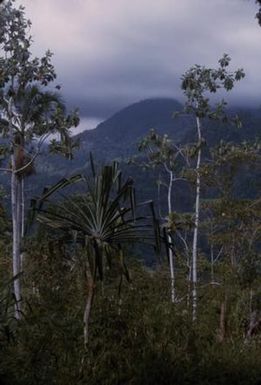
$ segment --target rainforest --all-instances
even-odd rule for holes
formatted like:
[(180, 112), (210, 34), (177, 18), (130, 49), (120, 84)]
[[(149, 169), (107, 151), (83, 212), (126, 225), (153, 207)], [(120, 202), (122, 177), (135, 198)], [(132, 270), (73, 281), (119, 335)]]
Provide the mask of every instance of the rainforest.
[[(129, 104), (112, 114), (93, 129), (77, 133), (81, 118), (81, 109), (68, 108), (58, 82), (52, 54), (48, 49), (42, 57), (35, 56), (30, 21), (23, 6), (15, 0), (0, 1), (0, 308), (0, 385), (82, 384), (95, 385), (259, 385), (261, 380), (261, 344), (260, 171), (260, 108), (242, 104), (229, 103), (230, 94), (235, 94), (247, 76), (243, 67), (234, 65), (233, 57), (222, 53), (213, 66), (202, 63), (192, 64), (180, 74), (179, 87), (181, 99), (154, 95)], [(260, 12), (249, 21), (259, 27)]]

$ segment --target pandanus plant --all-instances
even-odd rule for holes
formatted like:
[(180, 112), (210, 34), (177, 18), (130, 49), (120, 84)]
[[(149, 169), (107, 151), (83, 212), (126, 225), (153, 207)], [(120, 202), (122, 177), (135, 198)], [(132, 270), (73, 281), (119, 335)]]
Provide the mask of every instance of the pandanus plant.
[[(140, 242), (153, 244), (158, 250), (160, 242), (158, 222), (154, 214), (152, 201), (136, 204), (135, 197), (134, 182), (131, 177), (122, 183), (122, 174), (116, 162), (110, 165), (104, 166), (97, 174), (91, 158), (92, 172), (91, 178), (80, 175), (74, 176), (68, 179), (64, 179), (51, 188), (46, 190), (40, 199), (34, 202), (34, 206), (37, 211), (37, 220), (53, 228), (61, 230), (77, 243), (81, 245), (84, 255), (84, 275), (86, 279), (87, 291), (83, 321), (84, 325), (84, 343), (87, 347), (89, 331), (89, 322), (91, 310), (97, 279), (103, 280), (106, 264), (110, 267), (114, 259), (120, 263), (122, 273), (129, 281), (129, 274), (124, 260), (123, 245), (129, 243)], [(44, 204), (56, 192), (75, 182), (83, 184), (84, 192), (76, 196), (65, 196), (60, 204), (56, 201), (54, 205), (44, 208)], [(137, 216), (137, 208), (148, 204), (152, 210), (152, 214)]]

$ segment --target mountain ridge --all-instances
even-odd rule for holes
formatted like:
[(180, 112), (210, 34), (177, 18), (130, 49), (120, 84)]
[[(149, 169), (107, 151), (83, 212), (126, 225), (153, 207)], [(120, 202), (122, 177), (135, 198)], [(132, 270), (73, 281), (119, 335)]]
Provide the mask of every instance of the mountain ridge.
[[(53, 155), (47, 154), (47, 150), (37, 161), (36, 166), (36, 174), (29, 177), (26, 181), (26, 187), (28, 195), (32, 196), (39, 193), (46, 184), (50, 185), (56, 182), (63, 177), (67, 177), (75, 173), (83, 172), (88, 174), (89, 166), (89, 153), (92, 152), (95, 160), (99, 163), (107, 163), (116, 160), (123, 163), (138, 152), (138, 142), (142, 138), (153, 128), (160, 134), (167, 134), (177, 143), (181, 143), (192, 142), (196, 140), (196, 131), (194, 122), (192, 118), (183, 114), (177, 117), (173, 118), (174, 111), (182, 111), (182, 105), (174, 99), (168, 98), (154, 98), (152, 99), (147, 99), (134, 103), (122, 109), (100, 124), (94, 130), (87, 130), (76, 135), (74, 139), (79, 139), (80, 143), (80, 149), (76, 150), (72, 161), (67, 160), (58, 155)], [(260, 110), (252, 110), (240, 108), (237, 112), (242, 116), (243, 128), (239, 129), (232, 125), (226, 125), (215, 122), (205, 122), (203, 129), (203, 135), (209, 145), (212, 146), (218, 143), (221, 139), (239, 142), (243, 140), (254, 140), (256, 136), (260, 135), (261, 115)], [(2, 174), (0, 181), (9, 190), (9, 179)]]

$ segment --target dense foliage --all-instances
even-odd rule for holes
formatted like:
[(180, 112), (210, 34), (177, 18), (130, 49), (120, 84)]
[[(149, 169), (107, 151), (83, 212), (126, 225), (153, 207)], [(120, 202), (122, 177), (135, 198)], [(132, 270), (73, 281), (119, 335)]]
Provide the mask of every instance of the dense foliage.
[[(103, 277), (97, 275), (95, 285), (95, 297), (89, 322), (89, 334), (88, 345), (84, 346), (83, 327), (83, 312), (86, 293), (85, 252), (64, 238), (64, 231), (70, 220), (81, 231), (75, 219), (83, 226), (86, 219), (79, 202), (83, 199), (84, 205), (91, 205), (92, 200), (77, 194), (74, 201), (67, 197), (49, 212), (51, 220), (58, 218), (59, 222), (54, 221), (51, 229), (42, 223), (35, 234), (27, 239), (23, 278), (23, 317), (19, 322), (13, 318), (13, 301), (10, 278), (10, 257), (5, 256), (7, 250), (1, 249), (1, 269), (0, 370), (1, 381), (5, 384), (122, 384), (220, 384), (226, 383), (255, 385), (259, 384), (261, 363), (260, 358), (260, 259), (258, 255), (260, 238), (260, 228), (258, 222), (260, 207), (258, 199), (240, 199), (235, 193), (234, 185), (244, 157), (244, 167), (257, 165), (258, 148), (222, 145), (212, 153), (213, 162), (202, 170), (204, 182), (210, 188), (215, 188), (215, 198), (202, 201), (202, 240), (200, 249), (198, 295), (198, 313), (196, 322), (192, 322), (191, 292), (185, 248), (177, 232), (181, 233), (189, 243), (193, 226), (187, 224), (183, 217), (174, 213), (169, 217), (168, 226), (175, 239), (176, 277), (177, 300), (171, 304), (168, 268), (164, 259), (153, 268), (147, 268), (126, 248), (129, 282), (122, 276), (122, 267), (116, 255), (112, 257)], [(8, 223), (3, 213), (3, 226), (8, 230)], [(91, 199), (99, 198), (98, 191)]]
[[(121, 291), (122, 301), (119, 301), (117, 273), (113, 268), (107, 276), (103, 288), (99, 286), (91, 321), (91, 332), (88, 350), (83, 349), (81, 299), (84, 291), (82, 274), (79, 268), (71, 269), (68, 255), (58, 241), (48, 245), (44, 241), (40, 247), (38, 238), (36, 251), (29, 254), (27, 262), (25, 315), (19, 325), (6, 318), (5, 330), (1, 330), (1, 379), (4, 384), (103, 384), (221, 384), (227, 383), (240, 384), (258, 384), (260, 377), (260, 337), (253, 335), (250, 341), (244, 337), (248, 322), (247, 305), (248, 292), (231, 272), (226, 274), (226, 281), (223, 286), (202, 285), (199, 306), (199, 317), (196, 325), (191, 325), (191, 315), (186, 306), (186, 300), (176, 304), (170, 304), (167, 280), (168, 273), (163, 266), (155, 270), (148, 270), (140, 265), (129, 262), (132, 278), (130, 285), (124, 283)], [(226, 334), (224, 340), (220, 341), (220, 307), (226, 294)], [(179, 281), (179, 289), (186, 293), (186, 289)]]
[[(223, 385), (259, 385), (261, 376), (261, 319), (260, 200), (254, 180), (260, 168), (260, 145), (257, 140), (231, 140), (223, 101), (213, 110), (206, 92), (215, 93), (221, 86), (230, 91), (234, 82), (245, 76), (241, 69), (232, 74), (226, 70), (230, 60), (226, 54), (219, 62), (220, 68), (215, 70), (199, 66), (192, 67), (182, 78), (182, 88), (188, 98), (186, 111), (195, 115), (198, 129), (198, 138), (190, 131), (183, 132), (183, 121), (179, 121), (179, 134), (176, 142), (163, 132), (152, 131), (139, 143), (143, 155), (137, 160), (146, 170), (139, 174), (144, 195), (149, 200), (141, 205), (136, 200), (133, 177), (125, 179), (117, 162), (95, 169), (91, 155), (87, 177), (80, 174), (62, 180), (45, 189), (41, 198), (32, 199), (27, 234), (24, 230), (25, 197), (23, 184), (24, 170), (33, 165), (37, 154), (26, 159), (27, 148), (33, 140), (57, 131), (62, 135), (62, 142), (52, 141), (52, 150), (71, 156), (70, 126), (78, 123), (77, 115), (66, 116), (58, 96), (43, 90), (55, 77), (49, 51), (42, 59), (31, 59), (31, 38), (27, 34), (30, 24), (25, 18), (23, 8), (15, 9), (15, 0), (1, 1), (0, 28), (0, 43), (7, 53), (0, 61), (0, 128), (11, 144), (1, 146), (1, 156), (9, 156), (12, 164), (3, 170), (12, 174), (12, 192), (17, 201), (12, 201), (11, 215), (3, 203), (4, 191), (0, 193), (0, 382), (5, 385), (77, 384), (102, 385)], [(153, 180), (163, 198), (154, 208), (147, 180), (155, 177), (156, 171), (159, 180)], [(205, 139), (204, 126), (208, 118), (220, 120)], [(17, 240), (16, 255), (19, 269), (12, 270), (12, 250)], [(159, 123), (154, 113), (151, 120), (140, 120), (140, 126)], [(17, 150), (22, 150), (23, 164), (17, 167)], [(134, 125), (130, 108), (125, 110), (130, 126)], [(104, 126), (101, 130), (107, 152), (108, 144)], [(162, 129), (170, 126), (169, 117), (165, 117)], [(110, 122), (117, 130), (117, 114)], [(75, 182), (83, 183), (83, 189), (75, 190)], [(155, 102), (145, 103), (148, 112)], [(65, 187), (72, 187), (68, 194), (63, 194)], [(195, 229), (199, 230), (195, 248)], [(141, 117), (143, 103), (137, 108)], [(162, 114), (167, 106), (161, 102)], [(149, 216), (145, 210), (148, 205), (151, 210)], [(19, 296), (15, 290), (19, 281)], [(150, 244), (146, 251), (141, 245)], [(174, 104), (168, 101), (167, 110)]]

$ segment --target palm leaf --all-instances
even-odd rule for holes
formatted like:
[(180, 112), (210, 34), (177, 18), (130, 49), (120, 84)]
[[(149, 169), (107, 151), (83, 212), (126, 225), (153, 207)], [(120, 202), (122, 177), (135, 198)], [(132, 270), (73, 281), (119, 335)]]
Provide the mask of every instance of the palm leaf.
[[(130, 177), (122, 184), (122, 176), (117, 163), (104, 166), (98, 174), (95, 169), (92, 155), (90, 155), (92, 174), (92, 178), (87, 178), (80, 175), (76, 175), (68, 179), (64, 178), (53, 186), (46, 189), (38, 200), (34, 201), (34, 209), (38, 214), (37, 218), (39, 222), (44, 223), (52, 228), (61, 230), (69, 234), (78, 233), (73, 242), (85, 243), (86, 251), (94, 274), (98, 274), (102, 281), (104, 273), (104, 260), (111, 266), (113, 258), (118, 255), (124, 276), (129, 280), (128, 271), (123, 259), (122, 245), (135, 242), (154, 244), (156, 250), (160, 249), (160, 232), (159, 223), (156, 217), (152, 201), (137, 203), (135, 197), (134, 182)], [(59, 191), (61, 197), (61, 190), (75, 182), (81, 182), (85, 187), (85, 193), (75, 196), (63, 196), (62, 203), (55, 203), (50, 206), (50, 198)], [(136, 215), (136, 208), (149, 206), (152, 216)], [(45, 203), (49, 204), (48, 208), (44, 208)]]

